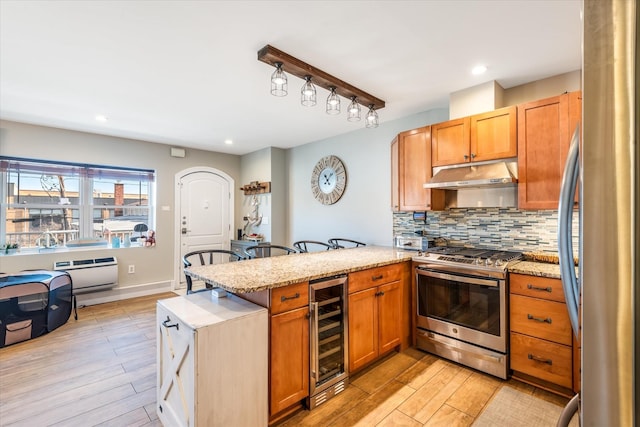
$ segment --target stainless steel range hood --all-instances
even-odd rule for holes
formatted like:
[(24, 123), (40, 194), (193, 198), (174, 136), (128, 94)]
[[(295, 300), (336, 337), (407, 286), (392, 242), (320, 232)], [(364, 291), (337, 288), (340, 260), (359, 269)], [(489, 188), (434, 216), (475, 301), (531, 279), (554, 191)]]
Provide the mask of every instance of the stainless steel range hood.
[(459, 165), (448, 167), (443, 167), (438, 169), (434, 168), (434, 175), (430, 182), (424, 184), (423, 188), (434, 189), (459, 190), (469, 188), (485, 188), (514, 187), (517, 183), (517, 178), (506, 161), (467, 165)]

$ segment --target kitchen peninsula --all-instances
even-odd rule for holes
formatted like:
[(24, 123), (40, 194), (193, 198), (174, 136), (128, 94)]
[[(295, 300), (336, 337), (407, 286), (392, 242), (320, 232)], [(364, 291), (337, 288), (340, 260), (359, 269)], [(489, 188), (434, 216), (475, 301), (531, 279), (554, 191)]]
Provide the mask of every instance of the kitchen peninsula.
[[(268, 413), (269, 425), (277, 422), (303, 406), (313, 407), (341, 392), (348, 383), (348, 375), (365, 367), (392, 351), (406, 348), (411, 345), (411, 278), (410, 274), (412, 254), (387, 247), (366, 246), (364, 247), (296, 254), (211, 265), (189, 267), (185, 273), (214, 287), (221, 288), (231, 293), (231, 297), (218, 299), (206, 292), (179, 298), (188, 298), (199, 295), (211, 302), (242, 298), (268, 310), (268, 326), (263, 330), (269, 342), (268, 361)], [(318, 303), (312, 302), (318, 281), (326, 283), (340, 275), (343, 284), (341, 291)], [(320, 391), (314, 394), (313, 390), (323, 377), (334, 377), (333, 368), (344, 373), (337, 383), (323, 383)], [(323, 324), (322, 328), (314, 328), (314, 320)], [(326, 336), (334, 330), (336, 335)], [(198, 370), (197, 362), (192, 369)]]
[(258, 258), (246, 261), (202, 266), (195, 266), (185, 269), (185, 273), (196, 279), (231, 292), (240, 294), (251, 293), (318, 279), (397, 263), (411, 260), (413, 253), (402, 251), (389, 247), (366, 246), (366, 247), (355, 248), (263, 258)]

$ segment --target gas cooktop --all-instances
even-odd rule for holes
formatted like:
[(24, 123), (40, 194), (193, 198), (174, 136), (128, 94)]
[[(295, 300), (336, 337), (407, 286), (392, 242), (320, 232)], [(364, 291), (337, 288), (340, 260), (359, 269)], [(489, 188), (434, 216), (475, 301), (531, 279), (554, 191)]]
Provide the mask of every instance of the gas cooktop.
[(465, 265), (471, 268), (487, 270), (486, 269), (502, 271), (506, 270), (506, 265), (511, 261), (523, 258), (522, 252), (497, 250), (493, 249), (460, 247), (445, 246), (443, 247), (433, 247), (419, 253), (412, 259), (417, 262), (430, 263), (445, 266), (449, 266), (464, 267)]

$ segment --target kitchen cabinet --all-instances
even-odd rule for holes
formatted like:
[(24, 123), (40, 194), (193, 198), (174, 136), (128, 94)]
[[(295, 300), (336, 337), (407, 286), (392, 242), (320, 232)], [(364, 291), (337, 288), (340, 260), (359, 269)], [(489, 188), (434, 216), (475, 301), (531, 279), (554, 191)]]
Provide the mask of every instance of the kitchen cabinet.
[(299, 284), (273, 289), (271, 298), (270, 341), (271, 348), (270, 355), (270, 370), (271, 374), (270, 395), (270, 413), (274, 415), (306, 398), (309, 392), (309, 334), (308, 281)]
[(431, 125), (432, 166), (443, 166), (507, 158), (517, 157), (517, 111), (515, 106), (511, 106), (484, 113)]
[(402, 132), (393, 140), (391, 147), (391, 167), (392, 207), (393, 211), (440, 210), (444, 209), (444, 202), (445, 194), (443, 190), (432, 190), (423, 188), (423, 184), (429, 181), (432, 176), (431, 151), (431, 126), (426, 126), (420, 128)]
[(577, 91), (523, 104), (517, 106), (518, 116), (518, 205), (520, 209), (557, 209), (561, 182), (571, 138), (574, 130), (581, 117), (581, 92)]
[(510, 312), (511, 366), (513, 377), (557, 393), (567, 396), (572, 396), (574, 387), (574, 340), (561, 282), (557, 279), (517, 274), (510, 274)]
[(349, 274), (349, 294), (348, 298), (349, 304), (348, 320), (349, 324), (349, 369), (351, 373), (357, 371), (391, 350), (400, 347), (405, 333), (403, 325), (403, 299), (405, 298), (404, 271), (409, 266), (402, 263), (369, 269)]
[[(156, 310), (157, 348), (157, 415), (164, 426), (266, 425), (268, 416), (267, 398), (268, 384), (267, 362), (268, 358), (268, 310), (232, 295), (224, 298), (213, 298), (208, 291), (158, 301)], [(247, 400), (251, 400), (251, 405), (245, 405)]]
[(269, 358), (269, 412), (270, 422), (275, 422), (301, 407), (303, 401), (309, 394), (309, 283), (305, 282), (253, 293), (243, 294), (242, 297), (268, 308), (270, 312), (269, 321), (269, 341), (270, 345)]

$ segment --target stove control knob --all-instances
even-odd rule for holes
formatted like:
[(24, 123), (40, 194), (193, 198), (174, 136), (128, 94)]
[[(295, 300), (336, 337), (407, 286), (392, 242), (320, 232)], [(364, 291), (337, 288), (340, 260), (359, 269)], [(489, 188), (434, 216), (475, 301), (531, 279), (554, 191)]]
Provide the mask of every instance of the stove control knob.
[(477, 258), (474, 260), (474, 264), (479, 265), (482, 263), (482, 259), (481, 258)]
[(489, 258), (488, 257), (485, 261), (485, 265), (488, 266), (492, 265), (493, 260)]
[(505, 261), (501, 259), (497, 259), (495, 263), (495, 266), (499, 266), (503, 265)]

